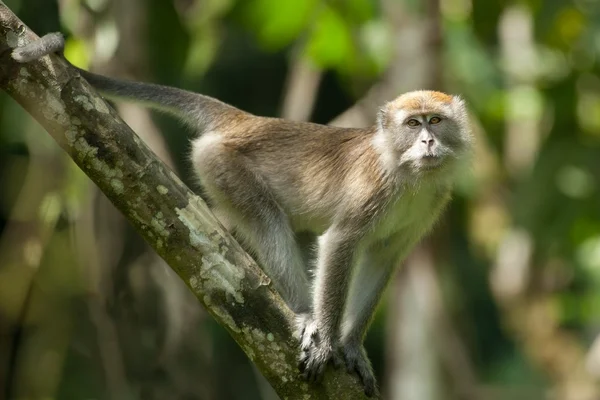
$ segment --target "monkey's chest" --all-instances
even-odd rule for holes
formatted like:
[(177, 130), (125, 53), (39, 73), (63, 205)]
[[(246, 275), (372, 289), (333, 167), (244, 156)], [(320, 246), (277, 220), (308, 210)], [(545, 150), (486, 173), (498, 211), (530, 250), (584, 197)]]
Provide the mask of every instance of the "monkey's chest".
[(419, 231), (428, 229), (425, 225), (431, 224), (432, 216), (436, 214), (443, 199), (436, 189), (432, 187), (426, 187), (416, 191), (403, 193), (389, 205), (387, 209), (375, 223), (372, 238), (377, 240), (384, 239), (394, 234), (404, 231)]

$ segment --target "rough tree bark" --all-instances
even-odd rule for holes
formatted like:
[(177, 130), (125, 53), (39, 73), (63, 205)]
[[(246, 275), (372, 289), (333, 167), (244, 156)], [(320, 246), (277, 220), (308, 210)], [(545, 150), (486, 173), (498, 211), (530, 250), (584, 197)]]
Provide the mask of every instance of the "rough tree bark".
[(293, 314), (270, 284), (270, 280), (229, 234), (220, 225), (201, 198), (195, 194), (163, 163), (156, 156), (86, 82), (61, 58), (52, 56), (24, 65), (14, 63), (10, 57), (11, 49), (38, 38), (0, 0), (0, 86), (36, 119), (125, 216), (140, 234), (181, 278), (211, 315), (224, 326), (281, 397), (292, 399), (352, 399), (365, 397), (357, 379), (340, 370), (329, 369), (321, 385), (310, 385), (301, 380), (297, 367), (297, 341), (292, 335)]

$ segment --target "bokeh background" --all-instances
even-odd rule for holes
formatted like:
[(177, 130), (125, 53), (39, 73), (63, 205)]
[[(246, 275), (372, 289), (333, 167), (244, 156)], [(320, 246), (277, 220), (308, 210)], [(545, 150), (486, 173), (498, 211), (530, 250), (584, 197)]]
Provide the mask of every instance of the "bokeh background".
[[(37, 34), (60, 30), (67, 35), (66, 57), (79, 66), (111, 75), (168, 84), (205, 93), (257, 114), (349, 126), (371, 125), (378, 106), (403, 92), (423, 87), (461, 94), (470, 104), (477, 146), (472, 174), (462, 177), (452, 203), (434, 233), (418, 247), (391, 284), (365, 342), (386, 399), (409, 400), (538, 400), (600, 400), (600, 145), (600, 0), (3, 0)], [(0, 399), (273, 399), (273, 393), (226, 332), (209, 317), (183, 285), (55, 143), (15, 102), (0, 92)], [(176, 122), (130, 104), (117, 104), (122, 116), (185, 181), (193, 185), (187, 160), (190, 134)]]

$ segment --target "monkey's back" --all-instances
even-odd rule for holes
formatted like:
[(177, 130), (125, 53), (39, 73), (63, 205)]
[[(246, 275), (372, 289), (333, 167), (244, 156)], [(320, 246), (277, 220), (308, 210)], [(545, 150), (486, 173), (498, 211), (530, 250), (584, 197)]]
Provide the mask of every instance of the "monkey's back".
[(268, 186), (280, 205), (290, 217), (296, 229), (308, 229), (319, 232), (325, 229), (330, 223), (335, 214), (353, 207), (359, 207), (379, 189), (378, 181), (383, 180), (383, 172), (371, 143), (376, 128), (357, 129), (333, 127), (310, 123), (289, 121), (280, 119), (254, 117), (251, 124), (240, 123), (236, 128), (224, 133), (223, 144), (246, 159), (250, 167)]

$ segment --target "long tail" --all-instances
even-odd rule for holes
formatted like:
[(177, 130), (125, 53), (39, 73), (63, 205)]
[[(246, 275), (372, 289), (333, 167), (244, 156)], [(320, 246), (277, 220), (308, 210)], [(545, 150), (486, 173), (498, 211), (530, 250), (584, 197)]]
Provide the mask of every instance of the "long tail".
[[(193, 126), (205, 129), (210, 129), (219, 121), (227, 120), (227, 114), (246, 114), (236, 108), (211, 97), (180, 89), (167, 86), (112, 78), (90, 72), (73, 66), (89, 83), (101, 93), (109, 98), (127, 100), (141, 103), (147, 106), (167, 113), (179, 118)], [(22, 47), (15, 48), (12, 53), (12, 58), (21, 63), (29, 62), (55, 52), (62, 52), (64, 48), (64, 38), (61, 33), (50, 33)]]

